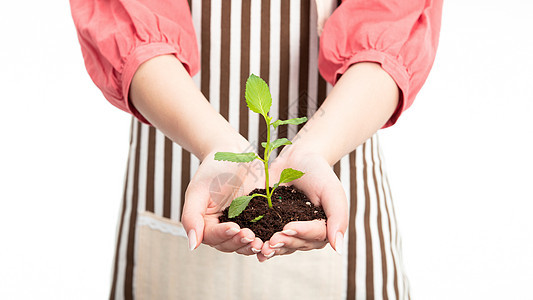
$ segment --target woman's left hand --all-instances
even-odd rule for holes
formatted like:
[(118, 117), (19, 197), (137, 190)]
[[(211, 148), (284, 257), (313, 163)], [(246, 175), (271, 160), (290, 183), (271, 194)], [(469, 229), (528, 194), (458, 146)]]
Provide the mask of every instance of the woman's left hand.
[(306, 175), (290, 183), (305, 193), (313, 204), (323, 208), (327, 217), (327, 222), (322, 220), (291, 222), (284, 226), (283, 231), (275, 233), (270, 240), (264, 243), (261, 252), (257, 256), (259, 261), (263, 262), (275, 255), (284, 255), (293, 253), (297, 250), (304, 251), (324, 248), (329, 242), (338, 253), (342, 253), (344, 235), (348, 222), (348, 208), (346, 195), (341, 183), (329, 164), (321, 155), (308, 152), (304, 153), (297, 150), (294, 145), (285, 148), (273, 162), (271, 166), (272, 182), (278, 182), (282, 169), (291, 168), (302, 171)]

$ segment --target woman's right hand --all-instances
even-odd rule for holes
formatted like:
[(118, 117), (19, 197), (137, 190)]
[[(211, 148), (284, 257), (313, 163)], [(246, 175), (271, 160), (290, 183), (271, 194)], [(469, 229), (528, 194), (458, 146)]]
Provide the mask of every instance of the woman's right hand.
[[(264, 243), (248, 228), (241, 228), (234, 222), (220, 223), (218, 218), (234, 198), (247, 194), (264, 182), (264, 178), (261, 161), (256, 160), (250, 163), (237, 163), (214, 160), (214, 154), (218, 151), (213, 151), (206, 155), (188, 186), (185, 196), (185, 201), (182, 218), (182, 222), (189, 239), (189, 248), (193, 251), (201, 242), (224, 252), (234, 252), (245, 255), (253, 255), (259, 253)], [(226, 148), (219, 151), (247, 152), (242, 149)]]
[(130, 92), (131, 103), (148, 121), (175, 142), (198, 157), (202, 162), (194, 177), (189, 184), (186, 192), (182, 218), (182, 222), (188, 235), (190, 248), (194, 249), (202, 242), (225, 252), (235, 252), (248, 255), (257, 253), (261, 248), (263, 243), (248, 229), (242, 229), (235, 223), (219, 223), (218, 218), (222, 211), (235, 197), (246, 194), (262, 182), (260, 173), (253, 163), (241, 164), (214, 160), (214, 154), (218, 151), (249, 152), (249, 144), (210, 104), (195, 84), (181, 62), (174, 55), (163, 55), (151, 59), (142, 64), (133, 77)]

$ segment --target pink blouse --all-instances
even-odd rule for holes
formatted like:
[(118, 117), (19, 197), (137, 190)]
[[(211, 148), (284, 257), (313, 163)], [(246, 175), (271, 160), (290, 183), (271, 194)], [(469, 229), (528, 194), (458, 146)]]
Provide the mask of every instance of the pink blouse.
[[(402, 93), (401, 100), (396, 111), (384, 127), (392, 126), (403, 111), (410, 107), (426, 79), (433, 63), (437, 49), (442, 9), (442, 0), (344, 0), (326, 22), (320, 38), (319, 61), (319, 70), (324, 79), (332, 84), (354, 63), (368, 61), (380, 63), (382, 67), (395, 81)], [(133, 76), (140, 64), (158, 55), (173, 54), (181, 61), (191, 76), (197, 73), (200, 67), (198, 48), (187, 0), (157, 1), (143, 0), (70, 0), (71, 8), (87, 70), (95, 84), (100, 88), (107, 100), (117, 107), (132, 114), (143, 122), (148, 123), (144, 118), (128, 101), (128, 91)]]

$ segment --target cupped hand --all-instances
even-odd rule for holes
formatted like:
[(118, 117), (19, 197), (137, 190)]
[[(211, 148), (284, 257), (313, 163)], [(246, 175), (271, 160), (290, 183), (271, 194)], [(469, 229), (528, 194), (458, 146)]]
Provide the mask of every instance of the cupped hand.
[(305, 172), (304, 176), (290, 184), (303, 191), (314, 205), (322, 206), (327, 216), (327, 222), (320, 220), (292, 222), (284, 226), (283, 231), (275, 233), (270, 240), (265, 242), (257, 258), (262, 262), (275, 255), (283, 255), (292, 253), (298, 250), (304, 251), (323, 248), (329, 243), (340, 255), (342, 252), (344, 236), (348, 222), (348, 207), (346, 195), (341, 183), (329, 164), (321, 155), (310, 152), (301, 152), (294, 148), (286, 147), (274, 161), (271, 166), (272, 182), (278, 182), (280, 172), (287, 167)]
[(241, 228), (234, 222), (220, 223), (218, 218), (234, 198), (248, 193), (264, 181), (264, 177), (261, 162), (257, 160), (250, 163), (237, 163), (214, 160), (215, 151), (206, 155), (188, 186), (185, 195), (185, 202), (183, 210), (182, 221), (189, 240), (189, 248), (193, 251), (201, 242), (224, 252), (235, 252), (245, 255), (251, 255), (259, 253), (263, 243), (249, 228)]

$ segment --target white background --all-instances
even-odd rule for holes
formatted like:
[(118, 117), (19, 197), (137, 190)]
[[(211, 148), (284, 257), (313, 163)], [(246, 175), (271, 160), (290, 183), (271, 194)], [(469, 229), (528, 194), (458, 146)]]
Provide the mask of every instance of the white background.
[[(381, 134), (403, 239), (405, 261), (413, 288), (413, 299), (533, 299), (533, 197), (531, 191), (533, 180), (533, 126), (530, 121), (533, 114), (533, 5), (526, 1), (491, 1), (449, 1), (445, 3), (440, 46), (432, 73), (413, 106), (392, 129), (383, 130)], [(61, 1), (9, 1), (0, 8), (0, 299), (105, 299), (108, 295), (115, 231), (127, 153), (130, 117), (107, 103), (86, 73), (68, 6)]]

